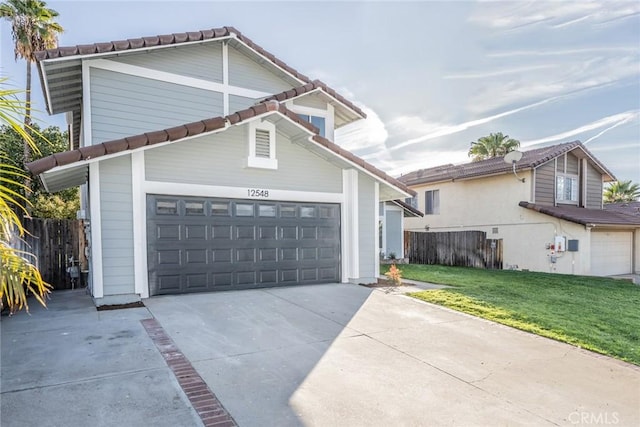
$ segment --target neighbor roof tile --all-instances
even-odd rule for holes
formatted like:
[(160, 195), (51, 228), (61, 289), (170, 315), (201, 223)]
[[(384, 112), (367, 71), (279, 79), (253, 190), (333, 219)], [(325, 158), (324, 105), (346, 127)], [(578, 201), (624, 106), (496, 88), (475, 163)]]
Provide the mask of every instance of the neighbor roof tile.
[[(403, 175), (399, 179), (408, 185), (414, 185), (459, 179), (465, 179), (491, 175), (499, 173), (509, 173), (512, 169), (512, 165), (504, 162), (503, 156), (458, 165), (448, 164), (419, 170)], [(595, 158), (580, 141), (574, 141), (546, 147), (524, 151), (521, 160), (516, 163), (516, 171), (531, 169), (543, 164), (560, 155), (579, 147), (593, 159)], [(613, 175), (603, 164), (597, 163), (609, 176), (613, 177)]]
[(572, 222), (584, 225), (604, 226), (607, 225), (619, 225), (640, 226), (640, 218), (632, 215), (613, 210), (595, 209), (590, 209), (574, 206), (547, 206), (521, 201), (519, 206), (551, 216)]

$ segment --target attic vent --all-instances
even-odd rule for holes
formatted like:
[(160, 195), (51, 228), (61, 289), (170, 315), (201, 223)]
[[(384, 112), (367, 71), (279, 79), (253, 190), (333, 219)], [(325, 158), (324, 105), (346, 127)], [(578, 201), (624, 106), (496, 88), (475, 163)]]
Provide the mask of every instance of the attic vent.
[(255, 156), (261, 158), (270, 158), (270, 130), (256, 129), (255, 138)]

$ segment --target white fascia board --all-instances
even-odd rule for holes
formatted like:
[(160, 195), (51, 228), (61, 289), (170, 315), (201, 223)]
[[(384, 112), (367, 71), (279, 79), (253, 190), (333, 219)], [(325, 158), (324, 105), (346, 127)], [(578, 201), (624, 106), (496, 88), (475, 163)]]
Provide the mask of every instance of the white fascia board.
[(268, 58), (260, 53), (238, 38), (235, 34), (231, 34), (230, 38), (234, 40), (254, 53), (254, 55), (262, 59), (267, 63), (298, 82), (302, 84), (305, 84), (309, 82), (300, 79), (285, 69), (277, 65)]
[(100, 53), (82, 54), (66, 56), (57, 58), (51, 58), (40, 61), (41, 64), (61, 62), (68, 60), (81, 59), (90, 58), (88, 59), (118, 56), (130, 53), (152, 51), (157, 49), (170, 48), (174, 48), (182, 46), (186, 46), (213, 42), (217, 42), (236, 37), (228, 36), (218, 37), (218, 38), (188, 42), (184, 42), (162, 45), (120, 50)]
[(45, 93), (44, 94), (46, 98), (46, 103), (47, 111), (50, 115), (54, 114), (52, 112), (52, 107), (51, 98), (46, 71), (44, 67), (44, 61), (39, 63), (38, 64), (42, 78), (43, 83), (44, 81), (44, 89)]

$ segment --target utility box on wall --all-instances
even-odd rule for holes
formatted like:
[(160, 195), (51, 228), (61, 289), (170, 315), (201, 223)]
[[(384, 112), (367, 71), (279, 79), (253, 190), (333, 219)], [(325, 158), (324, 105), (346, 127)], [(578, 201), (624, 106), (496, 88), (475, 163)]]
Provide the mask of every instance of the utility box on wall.
[(568, 240), (567, 243), (567, 251), (573, 252), (577, 252), (579, 247), (579, 240)]
[(556, 252), (564, 252), (566, 249), (566, 240), (564, 236), (556, 236), (555, 238), (555, 242), (554, 246)]

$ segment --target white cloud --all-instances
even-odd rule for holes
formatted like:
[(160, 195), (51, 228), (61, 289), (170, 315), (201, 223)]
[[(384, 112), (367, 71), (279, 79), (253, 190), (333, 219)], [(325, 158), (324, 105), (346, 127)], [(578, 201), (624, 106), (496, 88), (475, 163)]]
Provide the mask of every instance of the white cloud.
[(551, 102), (564, 97), (565, 96), (559, 96), (550, 98), (490, 116), (457, 124), (443, 125), (444, 124), (427, 123), (423, 121), (418, 117), (401, 117), (397, 118), (392, 122), (393, 126), (405, 126), (407, 123), (414, 124), (414, 128), (422, 131), (425, 135), (410, 139), (394, 146), (390, 148), (390, 151), (394, 151), (429, 140), (461, 132), (473, 127), (488, 123), (495, 120), (535, 107)]
[(627, 18), (640, 12), (640, 3), (635, 1), (623, 2), (551, 1), (537, 1), (535, 2), (521, 2), (509, 3), (505, 2), (483, 3), (478, 7), (475, 15), (471, 17), (470, 21), (486, 27), (507, 30), (512, 30), (535, 24), (547, 23), (553, 27), (574, 25), (584, 21), (594, 24), (611, 22), (615, 20)]
[(444, 76), (443, 79), (482, 79), (501, 76), (512, 74), (519, 74), (536, 70), (554, 68), (558, 65), (550, 64), (541, 64), (530, 66), (518, 67), (507, 69), (499, 69), (492, 71), (482, 72), (478, 73), (460, 74), (455, 74)]
[(585, 144), (600, 136), (609, 130), (610, 130), (623, 124), (636, 120), (640, 117), (640, 110), (634, 110), (605, 117), (574, 129), (557, 134), (533, 140), (525, 141), (521, 141), (521, 146), (523, 148), (550, 142), (565, 140), (587, 132), (599, 129), (607, 126), (607, 128), (594, 136), (584, 141)]
[(335, 138), (336, 142), (347, 150), (353, 151), (368, 148), (384, 148), (389, 135), (383, 122), (375, 111), (365, 106), (358, 105), (364, 111), (367, 116), (367, 120), (359, 120), (351, 124), (345, 126), (337, 130)]

